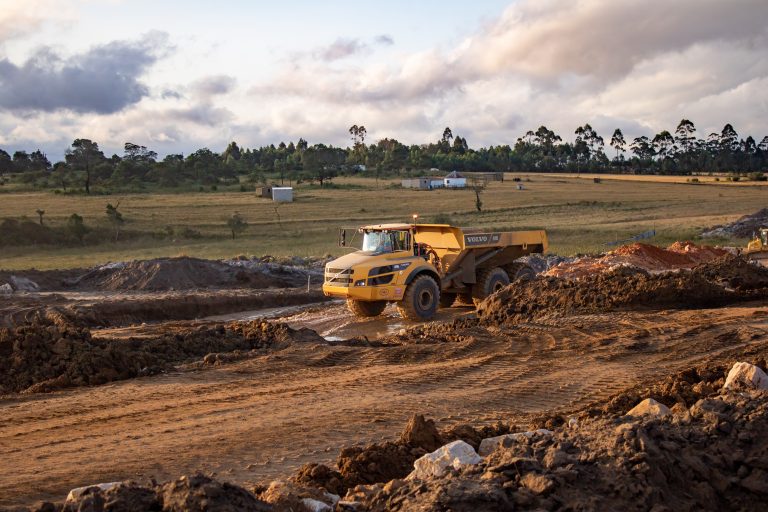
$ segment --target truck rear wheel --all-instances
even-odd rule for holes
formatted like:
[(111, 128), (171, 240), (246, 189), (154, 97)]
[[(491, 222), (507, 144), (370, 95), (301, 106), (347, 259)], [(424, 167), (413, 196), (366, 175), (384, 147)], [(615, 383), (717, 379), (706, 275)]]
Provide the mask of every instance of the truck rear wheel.
[(442, 308), (450, 308), (454, 303), (458, 294), (451, 292), (440, 292), (439, 305)]
[(363, 301), (352, 299), (347, 299), (347, 306), (350, 312), (359, 317), (372, 317), (379, 316), (384, 310), (387, 304), (387, 301)]
[(496, 268), (484, 269), (480, 272), (477, 279), (477, 283), (473, 285), (472, 292), (473, 301), (476, 306), (486, 298), (492, 294), (502, 289), (510, 284), (509, 276), (504, 269), (497, 267)]
[(410, 320), (419, 321), (423, 321), (428, 320), (433, 317), (437, 309), (440, 295), (440, 291), (438, 285), (433, 278), (428, 275), (419, 275), (408, 286), (405, 292), (403, 299), (397, 303), (398, 310), (403, 317)]
[(524, 263), (515, 263), (506, 268), (508, 274), (512, 282), (521, 281), (528, 281), (532, 280), (536, 277), (536, 273), (533, 268), (529, 265)]

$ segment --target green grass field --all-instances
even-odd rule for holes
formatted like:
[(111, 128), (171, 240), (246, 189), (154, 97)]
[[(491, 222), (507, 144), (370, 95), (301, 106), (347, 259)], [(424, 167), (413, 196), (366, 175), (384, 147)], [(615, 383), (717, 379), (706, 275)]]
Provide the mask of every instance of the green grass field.
[[(673, 183), (656, 180), (640, 181), (605, 179), (598, 184), (589, 179), (534, 174), (519, 175), (526, 190), (517, 190), (513, 181), (491, 183), (482, 195), (483, 212), (476, 212), (474, 192), (467, 190), (416, 191), (399, 188), (399, 181), (374, 180), (349, 178), (334, 181), (340, 188), (297, 187), (294, 202), (277, 207), (271, 200), (259, 198), (252, 192), (161, 193), (114, 196), (65, 196), (46, 192), (0, 193), (0, 218), (27, 216), (36, 220), (35, 209), (44, 209), (48, 225), (63, 225), (72, 212), (82, 215), (89, 226), (106, 225), (105, 204), (118, 202), (126, 220), (125, 230), (160, 232), (168, 225), (178, 231), (186, 226), (202, 233), (202, 239), (154, 239), (150, 236), (119, 243), (109, 242), (87, 247), (57, 247), (43, 246), (4, 248), (0, 254), (0, 269), (81, 267), (111, 261), (182, 255), (216, 258), (240, 255), (307, 256), (339, 254), (345, 250), (336, 247), (337, 227), (383, 222), (406, 221), (416, 212), (424, 222), (439, 214), (448, 214), (457, 225), (499, 229), (547, 228), (551, 252), (566, 255), (604, 251), (606, 243), (656, 228), (657, 236), (649, 242), (664, 245), (677, 240), (694, 239), (703, 228), (730, 221), (768, 205), (768, 187)], [(247, 230), (233, 241), (224, 223), (236, 211), (250, 223)], [(745, 240), (729, 241), (740, 245)]]

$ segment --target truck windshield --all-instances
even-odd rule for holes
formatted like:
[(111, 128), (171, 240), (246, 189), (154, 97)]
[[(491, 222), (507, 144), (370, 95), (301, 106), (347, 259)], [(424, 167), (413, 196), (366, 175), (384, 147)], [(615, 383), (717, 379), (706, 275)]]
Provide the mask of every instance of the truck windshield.
[(378, 254), (391, 252), (408, 250), (410, 245), (409, 242), (410, 237), (408, 231), (370, 231), (364, 233), (362, 251), (374, 253)]

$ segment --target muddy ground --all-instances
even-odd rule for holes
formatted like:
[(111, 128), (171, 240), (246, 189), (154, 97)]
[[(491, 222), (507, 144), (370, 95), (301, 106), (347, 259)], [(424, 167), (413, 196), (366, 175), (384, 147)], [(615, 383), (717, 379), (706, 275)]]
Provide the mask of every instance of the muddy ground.
[[(692, 408), (700, 398), (715, 399), (727, 368), (740, 359), (763, 365), (768, 357), (768, 313), (765, 274), (736, 260), (718, 260), (683, 272), (658, 276), (635, 270), (571, 281), (547, 277), (516, 284), (484, 303), (477, 320), (469, 307), (441, 310), (437, 322), (419, 326), (398, 320), (389, 309), (382, 318), (362, 321), (350, 317), (339, 303), (316, 303), (316, 295), (297, 290), (190, 290), (189, 292), (77, 292), (79, 295), (13, 294), (18, 303), (1, 303), (9, 326), (0, 331), (1, 376), (5, 395), (0, 399), (0, 459), (13, 469), (0, 478), (0, 505), (31, 505), (37, 499), (60, 501), (69, 489), (89, 483), (134, 480), (145, 490), (136, 492), (159, 504), (162, 496), (221, 494), (221, 484), (197, 476), (178, 480), (199, 470), (244, 489), (228, 488), (244, 509), (290, 502), (269, 484), (272, 479), (293, 477), (294, 485), (319, 485), (340, 495), (350, 491), (351, 498), (371, 509), (491, 509), (508, 500), (519, 508), (554, 508), (578, 501), (590, 492), (607, 508), (625, 506), (629, 502), (611, 501), (612, 491), (645, 505), (655, 497), (666, 496), (672, 508), (693, 508), (711, 494), (698, 483), (692, 499), (655, 483), (656, 468), (682, 463), (680, 473), (665, 474), (670, 482), (704, 482), (710, 486), (729, 480), (727, 497), (740, 506), (751, 505), (747, 491), (764, 469), (752, 460), (716, 459), (717, 473), (695, 476), (702, 462), (729, 451), (739, 432), (758, 432), (764, 427), (765, 405), (734, 404), (720, 412), (737, 433), (718, 441), (717, 451), (700, 455), (693, 449), (712, 436), (704, 413), (688, 425), (647, 425), (641, 422), (631, 424), (632, 435), (608, 435), (617, 419), (641, 399), (651, 396), (670, 406)], [(484, 437), (534, 427), (552, 428), (555, 436), (487, 462), (480, 471), (429, 483), (424, 488), (407, 483), (355, 491), (356, 484), (376, 484), (405, 476), (415, 458), (439, 444), (457, 438), (475, 445)], [(546, 464), (548, 452), (563, 451), (575, 466), (567, 469), (588, 477), (585, 481)], [(193, 296), (190, 303), (216, 303), (217, 297), (229, 297), (220, 314), (189, 305), (172, 306)], [(437, 435), (424, 426), (400, 430), (417, 413), (436, 420)], [(681, 446), (676, 454), (659, 454), (636, 439)], [(611, 491), (608, 478), (618, 471), (627, 490)], [(568, 418), (578, 417), (584, 435), (567, 430)], [(639, 486), (631, 483), (646, 462), (646, 482)], [(632, 290), (663, 290), (644, 301)], [(526, 485), (539, 483), (548, 489), (540, 494), (532, 493)], [(485, 504), (478, 496), (502, 500)], [(538, 305), (521, 311), (520, 302)]]

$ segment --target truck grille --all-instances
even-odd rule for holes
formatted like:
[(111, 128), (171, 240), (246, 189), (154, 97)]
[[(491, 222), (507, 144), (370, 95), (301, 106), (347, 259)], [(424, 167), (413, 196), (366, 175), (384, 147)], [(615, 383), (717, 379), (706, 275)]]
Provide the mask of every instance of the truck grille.
[(325, 268), (325, 277), (324, 282), (329, 285), (336, 286), (344, 286), (349, 287), (352, 282), (352, 269), (341, 269)]

